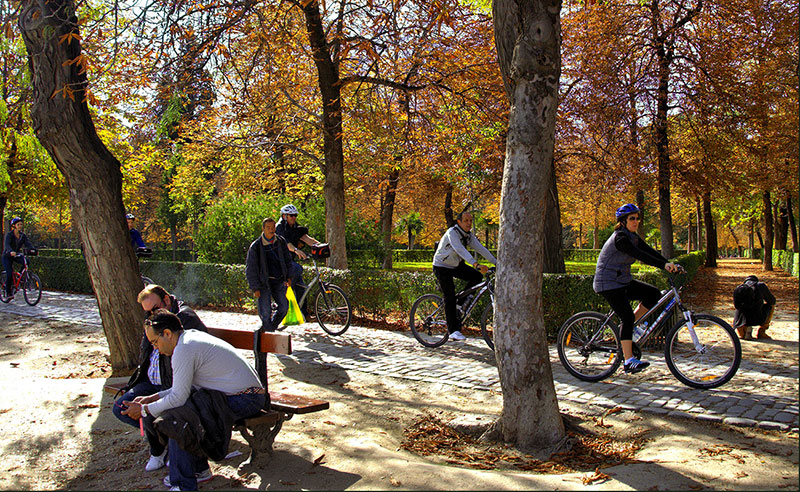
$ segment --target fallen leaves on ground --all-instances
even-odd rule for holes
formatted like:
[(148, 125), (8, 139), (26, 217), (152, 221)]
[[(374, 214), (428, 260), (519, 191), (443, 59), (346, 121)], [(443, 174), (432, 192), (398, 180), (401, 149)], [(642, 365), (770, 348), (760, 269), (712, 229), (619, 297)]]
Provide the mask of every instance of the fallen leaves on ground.
[(609, 475), (603, 473), (599, 471), (599, 468), (596, 468), (593, 474), (589, 475), (585, 475), (580, 479), (584, 485), (589, 485), (599, 481), (605, 481), (610, 479)]
[(605, 433), (599, 435), (568, 433), (573, 442), (571, 449), (565, 452), (553, 454), (548, 461), (541, 461), (501, 443), (484, 443), (453, 429), (433, 415), (424, 415), (404, 431), (404, 437), (401, 448), (423, 456), (433, 455), (440, 456), (448, 463), (476, 469), (515, 469), (546, 474), (557, 474), (581, 471), (596, 471), (602, 468), (636, 462), (635, 455), (645, 441), (640, 435), (628, 440), (618, 440)]

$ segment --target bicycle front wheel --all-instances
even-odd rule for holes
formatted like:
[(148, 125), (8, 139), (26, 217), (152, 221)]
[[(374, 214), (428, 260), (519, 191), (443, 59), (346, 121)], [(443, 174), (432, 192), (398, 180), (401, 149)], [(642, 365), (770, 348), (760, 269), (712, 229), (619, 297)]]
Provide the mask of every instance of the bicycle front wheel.
[(339, 335), (345, 332), (349, 327), (351, 320), (351, 306), (347, 297), (343, 290), (338, 286), (331, 284), (320, 285), (320, 289), (315, 299), (314, 310), (318, 322), (321, 328), (326, 332), (332, 335)]
[(587, 311), (575, 314), (564, 323), (560, 329), (557, 338), (557, 348), (560, 361), (567, 371), (580, 380), (593, 382), (602, 380), (613, 374), (619, 366), (622, 359), (617, 327), (611, 320), (606, 321), (606, 316), (600, 313)]
[(0, 274), (0, 300), (4, 303), (10, 303), (11, 297), (7, 295), (6, 288), (6, 271), (2, 271)]
[(437, 347), (445, 343), (449, 339), (449, 334), (444, 309), (444, 302), (440, 296), (433, 294), (425, 294), (417, 299), (414, 303), (411, 310), (409, 323), (413, 336), (423, 345), (429, 347)]
[(666, 339), (665, 356), (668, 367), (674, 376), (685, 385), (700, 389), (715, 388), (728, 382), (736, 373), (741, 361), (741, 345), (732, 327), (725, 321), (715, 316), (704, 314), (698, 314), (693, 316), (695, 324), (692, 328), (686, 320), (680, 321), (670, 332)]
[(42, 293), (41, 281), (37, 275), (28, 273), (22, 285), (24, 297), (28, 305), (32, 306), (36, 305), (40, 301)]
[(481, 331), (484, 339), (491, 350), (494, 350), (495, 347), (493, 339), (494, 333), (494, 316), (493, 303), (490, 303), (483, 312), (481, 319)]

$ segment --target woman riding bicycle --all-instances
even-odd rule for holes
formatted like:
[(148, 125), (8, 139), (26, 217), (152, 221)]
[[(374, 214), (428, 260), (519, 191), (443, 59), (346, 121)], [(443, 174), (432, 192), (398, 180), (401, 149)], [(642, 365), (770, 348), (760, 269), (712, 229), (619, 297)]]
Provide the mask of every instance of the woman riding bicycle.
[[(660, 300), (661, 294), (658, 288), (632, 278), (630, 268), (634, 261), (638, 260), (648, 265), (672, 272), (678, 271), (679, 266), (671, 263), (658, 252), (652, 248), (636, 233), (640, 219), (640, 210), (635, 204), (627, 204), (618, 208), (616, 212), (617, 223), (614, 232), (604, 245), (598, 257), (593, 284), (593, 289), (607, 300), (620, 319), (620, 338), (624, 359), (624, 372), (629, 373), (637, 373), (650, 365), (634, 357), (632, 336), (634, 323)], [(629, 300), (641, 300), (635, 314)]]
[(6, 274), (5, 282), (6, 294), (10, 301), (12, 297), (14, 279), (13, 275), (13, 263), (16, 262), (23, 264), (23, 260), (21, 254), (23, 247), (29, 249), (34, 249), (33, 245), (22, 231), (23, 227), (23, 220), (19, 217), (14, 217), (10, 222), (10, 231), (5, 235), (2, 257), (2, 264)]

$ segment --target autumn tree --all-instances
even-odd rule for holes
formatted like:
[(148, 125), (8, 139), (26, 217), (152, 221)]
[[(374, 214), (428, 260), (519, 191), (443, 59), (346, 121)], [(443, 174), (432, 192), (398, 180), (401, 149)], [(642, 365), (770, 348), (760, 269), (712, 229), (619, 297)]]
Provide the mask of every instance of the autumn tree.
[(503, 439), (523, 449), (554, 450), (563, 445), (565, 438), (564, 424), (559, 413), (553, 380), (542, 310), (543, 226), (547, 196), (551, 182), (559, 80), (561, 65), (560, 2), (553, 0), (510, 1), (496, 0), (492, 3), (497, 53), (507, 95), (511, 103), (504, 170), (500, 219), (497, 295), (495, 314), (495, 350), (503, 393), (503, 408), (498, 427)]

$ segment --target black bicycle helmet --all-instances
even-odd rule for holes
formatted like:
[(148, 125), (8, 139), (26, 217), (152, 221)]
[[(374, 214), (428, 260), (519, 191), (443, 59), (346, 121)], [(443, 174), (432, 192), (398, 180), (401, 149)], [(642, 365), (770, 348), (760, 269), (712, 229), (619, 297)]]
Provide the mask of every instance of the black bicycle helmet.
[(629, 203), (618, 208), (615, 215), (618, 220), (632, 213), (639, 213), (640, 210), (635, 204)]

